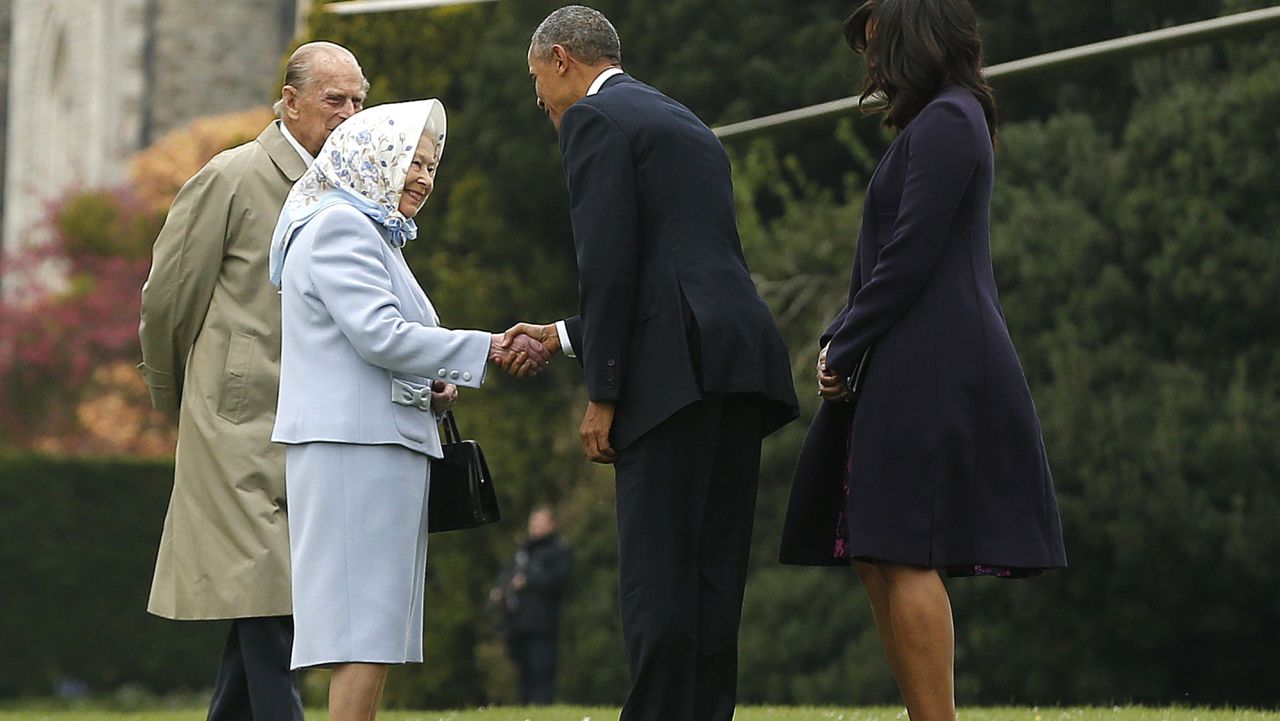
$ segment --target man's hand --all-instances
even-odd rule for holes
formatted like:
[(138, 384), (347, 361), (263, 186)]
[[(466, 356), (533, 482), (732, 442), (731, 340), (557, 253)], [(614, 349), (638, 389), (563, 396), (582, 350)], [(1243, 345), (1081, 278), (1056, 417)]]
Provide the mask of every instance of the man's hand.
[(831, 401), (840, 400), (846, 396), (848, 392), (845, 386), (845, 379), (831, 372), (827, 365), (828, 346), (824, 346), (820, 352), (817, 365), (817, 378), (819, 389), (819, 395), (826, 400)]
[(527, 335), (514, 336), (494, 334), (491, 339), (489, 361), (494, 363), (507, 372), (521, 378), (534, 376), (548, 364), (552, 352), (537, 340)]
[(458, 395), (458, 391), (457, 386), (437, 380), (432, 384), (432, 393), (431, 408), (436, 414), (441, 414), (451, 409), (455, 403)]
[(522, 336), (530, 338), (538, 342), (552, 354), (561, 351), (560, 337), (555, 324), (540, 325), (522, 322), (505, 331), (504, 338), (508, 341), (514, 341)]
[(617, 462), (618, 454), (610, 445), (609, 437), (615, 412), (615, 405), (610, 402), (602, 402), (590, 401), (580, 428), (580, 437), (585, 455), (592, 463), (611, 464)]

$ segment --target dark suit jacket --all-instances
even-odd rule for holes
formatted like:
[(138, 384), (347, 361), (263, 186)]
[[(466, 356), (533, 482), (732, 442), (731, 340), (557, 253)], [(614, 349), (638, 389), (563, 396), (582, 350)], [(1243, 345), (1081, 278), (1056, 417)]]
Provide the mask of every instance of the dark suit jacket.
[[(822, 336), (831, 369), (846, 377), (867, 348), (873, 346), (856, 411), (841, 403), (823, 403), (811, 426), (799, 461), (783, 536), (782, 561), (803, 564), (832, 564), (838, 510), (846, 509), (851, 555), (930, 567), (957, 567), (974, 564), (1047, 569), (1066, 565), (1058, 512), (1036, 411), (1001, 310), (990, 256), (988, 224), (995, 161), (983, 109), (969, 91), (948, 85), (911, 121), (889, 148), (869, 183), (848, 303)], [(845, 505), (842, 482), (848, 467), (849, 497)]]
[(618, 403), (611, 442), (620, 449), (705, 393), (744, 393), (757, 395), (765, 406), (763, 435), (798, 415), (788, 355), (779, 331), (751, 279), (738, 237), (728, 156), (714, 134), (686, 107), (625, 74), (607, 79), (600, 92), (576, 102), (563, 115), (559, 141), (571, 200), (571, 216), (579, 273), (580, 315), (565, 323), (584, 370), (590, 399)]

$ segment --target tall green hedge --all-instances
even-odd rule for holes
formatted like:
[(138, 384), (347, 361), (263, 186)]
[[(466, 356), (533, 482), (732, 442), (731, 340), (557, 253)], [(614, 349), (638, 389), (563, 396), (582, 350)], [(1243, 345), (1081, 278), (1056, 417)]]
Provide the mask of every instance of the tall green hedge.
[[(0, 698), (51, 695), (63, 680), (82, 680), (93, 694), (106, 694), (128, 684), (160, 695), (211, 687), (227, 629), (227, 622), (175, 622), (148, 615), (146, 607), (155, 558), (172, 485), (173, 464), (130, 460), (57, 458), (38, 454), (0, 452)], [(386, 697), (391, 705), (455, 707), (493, 699), (512, 701), (510, 672), (498, 641), (495, 619), (484, 603), (490, 584), (523, 524), (523, 512), (546, 496), (537, 493), (527, 498), (514, 485), (510, 454), (501, 453), (493, 462), (503, 478), (504, 523), (478, 530), (432, 536), (425, 616), (426, 663), (395, 670)], [(594, 594), (608, 604), (612, 593)]]
[(156, 551), (172, 483), (172, 464), (123, 460), (88, 460), (6, 453), (0, 455), (0, 697), (51, 694), (60, 679), (79, 679), (96, 692), (110, 691), (124, 684), (137, 684), (155, 691), (205, 688), (212, 684), (226, 626), (217, 622), (179, 623), (150, 616), (145, 610)]

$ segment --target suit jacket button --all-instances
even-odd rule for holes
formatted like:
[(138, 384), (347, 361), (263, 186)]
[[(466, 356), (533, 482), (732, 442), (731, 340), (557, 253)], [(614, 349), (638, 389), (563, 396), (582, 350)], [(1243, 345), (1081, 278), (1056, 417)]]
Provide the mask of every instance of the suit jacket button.
[(455, 380), (459, 378), (461, 373), (457, 370), (453, 370), (450, 374), (450, 378)]
[(611, 359), (607, 361), (607, 366), (612, 367), (616, 366), (616, 361), (612, 359)]
[(472, 374), (468, 372), (464, 372), (462, 375), (463, 380), (468, 382), (472, 380)]

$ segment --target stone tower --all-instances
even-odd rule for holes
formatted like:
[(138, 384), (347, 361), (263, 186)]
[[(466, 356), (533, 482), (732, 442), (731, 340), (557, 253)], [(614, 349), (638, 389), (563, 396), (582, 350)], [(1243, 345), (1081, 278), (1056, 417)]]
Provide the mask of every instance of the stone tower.
[(278, 94), (282, 59), (309, 4), (308, 0), (0, 0), (0, 30), (9, 29), (0, 45), (0, 70), (8, 69), (0, 95), (7, 95), (7, 121), (0, 125), (3, 141), (3, 247), (9, 251), (41, 239), (38, 225), (46, 203), (75, 190), (120, 182), (128, 158), (163, 133), (194, 118), (270, 104)]

